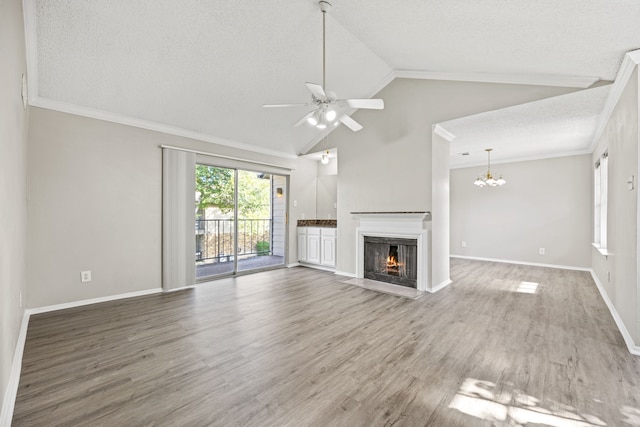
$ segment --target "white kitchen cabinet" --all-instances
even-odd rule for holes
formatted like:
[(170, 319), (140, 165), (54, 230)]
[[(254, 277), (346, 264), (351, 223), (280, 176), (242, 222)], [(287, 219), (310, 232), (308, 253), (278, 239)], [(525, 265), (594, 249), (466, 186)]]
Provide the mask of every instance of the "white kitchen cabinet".
[(307, 227), (299, 227), (297, 231), (297, 249), (298, 261), (307, 262)]
[(320, 264), (325, 266), (332, 267), (336, 267), (336, 229), (327, 229), (321, 229), (321, 257)]
[(315, 227), (307, 227), (307, 257), (306, 262), (313, 264), (321, 264), (321, 257), (320, 244), (321, 238), (320, 233), (320, 229)]
[(298, 256), (298, 261), (312, 266), (320, 266), (333, 269), (336, 265), (336, 228), (312, 227), (298, 227), (297, 238), (298, 246), (297, 250)]

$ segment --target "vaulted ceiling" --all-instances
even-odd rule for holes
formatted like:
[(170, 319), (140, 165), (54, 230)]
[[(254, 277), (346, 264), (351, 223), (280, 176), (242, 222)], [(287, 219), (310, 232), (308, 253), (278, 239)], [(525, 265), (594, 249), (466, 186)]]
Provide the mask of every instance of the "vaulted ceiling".
[[(261, 152), (291, 157), (304, 152), (323, 137), (316, 128), (290, 126), (310, 108), (264, 109), (262, 103), (307, 102), (310, 98), (304, 82), (322, 82), (322, 17), (316, 0), (250, 0), (216, 1), (186, 0), (120, 0), (98, 1), (74, 0), (24, 0), (31, 104), (157, 129)], [(586, 88), (598, 80), (614, 80), (624, 53), (640, 47), (640, 2), (633, 0), (565, 0), (561, 1), (485, 0), (474, 2), (454, 0), (333, 0), (327, 20), (327, 87), (343, 98), (371, 97), (396, 76), (461, 80), (517, 82)], [(554, 108), (568, 107), (573, 118), (593, 117), (606, 96), (603, 90), (592, 92), (583, 105), (580, 97), (518, 111), (525, 116), (514, 119), (514, 130), (525, 120), (549, 120)], [(468, 135), (479, 122), (449, 124), (461, 135)], [(481, 125), (481, 132), (490, 132), (489, 126)]]

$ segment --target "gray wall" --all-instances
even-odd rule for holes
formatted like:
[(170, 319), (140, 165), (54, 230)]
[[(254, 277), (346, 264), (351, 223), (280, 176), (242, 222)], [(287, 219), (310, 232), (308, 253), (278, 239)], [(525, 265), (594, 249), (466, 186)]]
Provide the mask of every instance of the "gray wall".
[[(315, 219), (317, 211), (317, 181), (318, 161), (307, 159), (300, 157), (297, 162), (295, 173), (296, 179), (291, 179), (290, 230), (290, 237), (296, 237), (297, 233), (296, 227), (298, 219)], [(295, 238), (290, 247), (290, 263), (297, 263), (297, 258), (296, 247), (297, 243)]]
[[(315, 212), (315, 162), (276, 158), (127, 126), (33, 107), (30, 120), (29, 171), (28, 194), (29, 199), (28, 216), (30, 231), (28, 238), (30, 264), (28, 270), (29, 308), (159, 288), (161, 281), (161, 144), (171, 145), (279, 165), (292, 168), (290, 200), (297, 199), (298, 207), (289, 209), (293, 217), (301, 212)], [(92, 270), (92, 282), (80, 283), (81, 270)], [(295, 225), (291, 224), (289, 251), (295, 253)]]
[(432, 125), (447, 120), (567, 93), (573, 90), (567, 88), (407, 79), (395, 79), (377, 95), (385, 101), (385, 109), (380, 111), (360, 110), (352, 116), (363, 125), (364, 129), (355, 133), (341, 126), (332, 133), (331, 142), (339, 151), (338, 177), (338, 271), (355, 274), (355, 224), (350, 211), (409, 211), (432, 210)]
[(318, 162), (317, 183), (317, 208), (316, 217), (319, 219), (337, 219), (337, 208), (335, 207), (337, 203), (337, 171), (338, 158), (331, 158), (328, 164), (324, 165)]
[(0, 141), (0, 331), (0, 405), (4, 402), (12, 363), (24, 310), (20, 302), (21, 297), (26, 298), (26, 274), (25, 267), (27, 228), (26, 221), (27, 127), (28, 117), (22, 106), (21, 93), (22, 82), (21, 77), (26, 71), (22, 4), (20, 0), (9, 0), (0, 2), (0, 55), (1, 59), (0, 74)]
[[(592, 172), (590, 154), (541, 160), (492, 165), (492, 171), (501, 173), (508, 182), (504, 187), (478, 188), (472, 184), (478, 175), (486, 171), (486, 166), (451, 170), (451, 254), (465, 256), (523, 262), (589, 268), (591, 263), (592, 207)], [(539, 248), (545, 248), (545, 255), (539, 255)], [(466, 241), (467, 248), (461, 246), (461, 241)]]
[[(636, 346), (640, 346), (640, 312), (638, 266), (637, 234), (638, 230), (638, 207), (637, 186), (639, 173), (638, 156), (639, 133), (638, 128), (638, 72), (637, 65), (606, 126), (593, 154), (592, 163), (608, 148), (609, 157), (608, 216), (608, 240), (607, 249), (610, 254), (606, 257), (595, 248), (591, 249), (593, 269), (620, 317)], [(630, 192), (627, 188), (627, 177), (635, 176), (636, 188)]]

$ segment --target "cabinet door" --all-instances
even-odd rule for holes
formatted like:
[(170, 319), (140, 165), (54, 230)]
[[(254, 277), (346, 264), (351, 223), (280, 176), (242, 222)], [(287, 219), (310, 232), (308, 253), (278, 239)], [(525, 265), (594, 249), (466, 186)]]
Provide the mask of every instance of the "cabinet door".
[(336, 238), (333, 236), (322, 236), (321, 247), (321, 256), (322, 254), (321, 264), (327, 266), (335, 267), (336, 263), (336, 256), (335, 258), (336, 250)]
[(297, 238), (297, 250), (298, 260), (301, 261), (306, 262), (307, 260), (307, 237), (306, 232), (304, 233), (300, 233), (299, 231)]
[(320, 234), (307, 234), (307, 262), (316, 264), (320, 264), (321, 253), (320, 252)]

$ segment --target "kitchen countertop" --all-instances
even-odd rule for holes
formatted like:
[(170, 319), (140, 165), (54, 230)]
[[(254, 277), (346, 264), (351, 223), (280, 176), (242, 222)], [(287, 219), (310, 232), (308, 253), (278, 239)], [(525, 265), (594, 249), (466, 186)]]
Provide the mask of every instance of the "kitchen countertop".
[(337, 220), (327, 219), (307, 219), (303, 220), (297, 220), (297, 227), (318, 227), (337, 228)]

